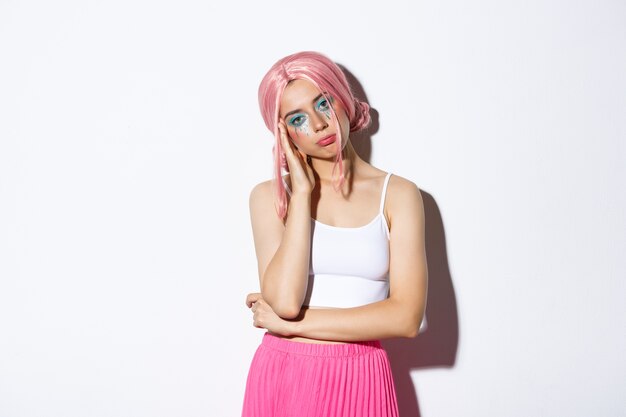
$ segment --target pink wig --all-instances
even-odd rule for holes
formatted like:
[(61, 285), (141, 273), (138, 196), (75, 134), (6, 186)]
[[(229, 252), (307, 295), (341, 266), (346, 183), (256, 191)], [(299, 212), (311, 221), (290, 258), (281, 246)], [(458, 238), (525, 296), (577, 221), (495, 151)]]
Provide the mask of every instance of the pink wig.
[[(345, 108), (350, 122), (350, 132), (358, 131), (368, 126), (370, 122), (369, 107), (367, 103), (359, 101), (355, 98), (344, 74), (338, 66), (328, 58), (320, 53), (309, 51), (304, 51), (287, 56), (281, 59), (273, 65), (261, 81), (258, 92), (258, 97), (261, 113), (266, 126), (274, 134), (275, 144), (273, 148), (276, 209), (280, 218), (284, 219), (287, 212), (288, 204), (285, 187), (282, 178), (282, 169), (288, 170), (284, 152), (281, 145), (278, 124), (280, 116), (280, 104), (284, 90), (290, 81), (298, 79), (309, 80), (320, 92), (329, 94)], [(337, 154), (332, 173), (339, 167), (339, 175), (338, 180), (333, 179), (333, 185), (336, 190), (340, 189), (345, 180), (342, 153), (344, 141), (335, 111), (331, 106), (332, 119), (337, 132)], [(329, 98), (324, 94), (325, 99)]]

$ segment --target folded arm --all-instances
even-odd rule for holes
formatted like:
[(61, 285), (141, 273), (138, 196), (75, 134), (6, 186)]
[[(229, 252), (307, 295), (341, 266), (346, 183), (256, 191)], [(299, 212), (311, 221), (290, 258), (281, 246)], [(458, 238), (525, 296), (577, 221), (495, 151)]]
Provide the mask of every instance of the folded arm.
[[(425, 312), (428, 281), (425, 245), (425, 222), (422, 198), (418, 188), (410, 181), (404, 180), (394, 185), (395, 191), (389, 194), (388, 202), (390, 225), (390, 293), (387, 299), (358, 307), (337, 309), (303, 308), (297, 317), (291, 320), (283, 320), (273, 315), (270, 306), (264, 305), (262, 301), (252, 308), (255, 313), (255, 325), (283, 335), (305, 337), (324, 340), (347, 341), (355, 341), (381, 339), (396, 337), (416, 337)], [(248, 303), (250, 307), (256, 300), (251, 299)]]

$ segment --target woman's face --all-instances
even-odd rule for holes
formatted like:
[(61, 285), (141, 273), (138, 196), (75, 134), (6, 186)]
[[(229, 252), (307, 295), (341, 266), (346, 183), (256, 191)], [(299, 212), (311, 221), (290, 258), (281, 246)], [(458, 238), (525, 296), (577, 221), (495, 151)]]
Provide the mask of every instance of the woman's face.
[(284, 90), (280, 106), (280, 117), (286, 125), (288, 135), (299, 150), (304, 153), (313, 157), (328, 158), (336, 155), (336, 130), (331, 118), (331, 105), (336, 112), (344, 141), (343, 146), (347, 143), (349, 132), (349, 121), (345, 110), (341, 104), (328, 94), (330, 102), (322, 96), (320, 91), (309, 81), (298, 79), (290, 82)]

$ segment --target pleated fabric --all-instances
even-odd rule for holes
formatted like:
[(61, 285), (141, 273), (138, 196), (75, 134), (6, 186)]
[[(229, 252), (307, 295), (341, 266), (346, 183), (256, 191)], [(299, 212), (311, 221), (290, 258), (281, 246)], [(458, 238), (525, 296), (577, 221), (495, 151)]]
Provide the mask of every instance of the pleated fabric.
[(398, 410), (395, 388), (387, 354), (379, 340), (341, 344), (326, 344), (295, 342), (266, 333), (253, 358), (248, 375), (244, 397), (242, 417), (398, 417)]

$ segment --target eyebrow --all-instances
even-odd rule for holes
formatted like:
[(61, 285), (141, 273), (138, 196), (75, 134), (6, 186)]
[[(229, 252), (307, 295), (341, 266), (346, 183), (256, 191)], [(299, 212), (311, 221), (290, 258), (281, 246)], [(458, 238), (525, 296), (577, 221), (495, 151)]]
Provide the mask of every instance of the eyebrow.
[[(285, 115), (282, 117), (286, 119), (287, 117), (291, 115), (303, 111), (300, 109), (295, 109), (285, 114)], [(319, 95), (314, 98), (311, 102), (314, 103), (318, 101), (323, 95), (323, 93), (320, 93)], [(328, 95), (328, 93), (325, 94)]]

